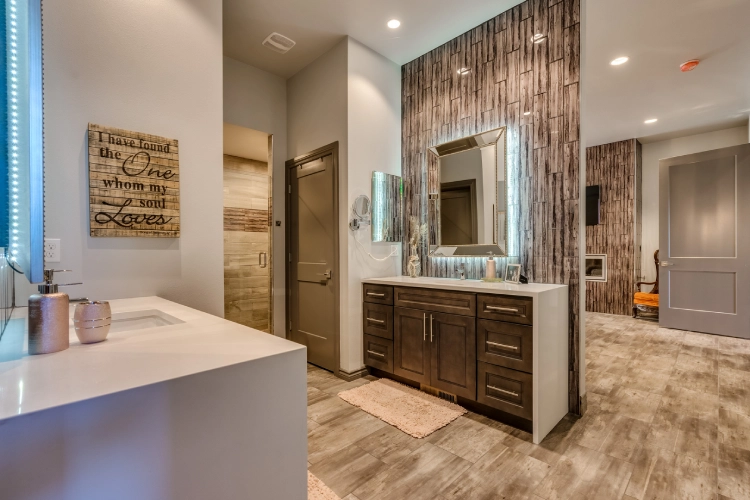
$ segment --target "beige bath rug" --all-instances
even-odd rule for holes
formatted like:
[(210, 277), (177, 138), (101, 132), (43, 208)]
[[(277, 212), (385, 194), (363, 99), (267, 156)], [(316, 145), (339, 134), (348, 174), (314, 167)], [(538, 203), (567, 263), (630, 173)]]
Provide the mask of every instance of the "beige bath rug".
[(317, 477), (308, 471), (308, 500), (340, 500), (340, 498)]
[(464, 408), (449, 402), (388, 379), (381, 379), (359, 387), (339, 393), (339, 397), (345, 401), (371, 414), (416, 438), (423, 438), (443, 427), (467, 412)]

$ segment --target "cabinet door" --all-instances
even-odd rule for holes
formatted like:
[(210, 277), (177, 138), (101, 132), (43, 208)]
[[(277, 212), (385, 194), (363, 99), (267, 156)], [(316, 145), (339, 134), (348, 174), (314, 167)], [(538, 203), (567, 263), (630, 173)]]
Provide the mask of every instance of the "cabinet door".
[(476, 401), (476, 329), (475, 318), (442, 313), (428, 313), (427, 337), (431, 345), (431, 369), (430, 386)]
[(426, 320), (429, 313), (413, 309), (394, 307), (394, 366), (393, 373), (415, 382), (430, 385), (430, 356), (429, 343)]

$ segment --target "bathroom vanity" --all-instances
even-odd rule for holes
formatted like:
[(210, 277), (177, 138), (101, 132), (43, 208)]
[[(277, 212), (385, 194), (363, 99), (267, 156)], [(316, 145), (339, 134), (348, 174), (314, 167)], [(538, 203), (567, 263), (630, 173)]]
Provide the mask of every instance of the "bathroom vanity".
[(170, 499), (243, 498), (305, 498), (307, 457), (306, 434), (306, 355), (304, 346), (156, 297), (112, 300), (112, 328), (106, 341), (81, 346), (70, 323), (70, 349), (61, 352), (34, 356), (26, 355), (25, 308), (17, 309), (0, 342), (0, 472), (0, 499), (21, 498), (72, 500), (90, 498), (159, 500)]
[(487, 283), (471, 280), (399, 277), (363, 279), (363, 329), (364, 363), (375, 375), (391, 378), (426, 390), (480, 413), (533, 433), (533, 442), (538, 444), (568, 412), (568, 289), (567, 285)]

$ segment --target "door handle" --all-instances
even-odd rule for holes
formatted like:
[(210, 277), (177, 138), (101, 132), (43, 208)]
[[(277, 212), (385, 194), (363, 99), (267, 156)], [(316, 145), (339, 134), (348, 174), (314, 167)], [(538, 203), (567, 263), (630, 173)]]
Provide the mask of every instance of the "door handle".
[(673, 266), (674, 264), (674, 263), (667, 261), (663, 261), (659, 264), (663, 267)]
[(331, 278), (331, 270), (327, 270), (326, 272), (322, 273), (317, 273), (315, 274), (319, 276), (323, 276), (328, 280), (332, 279)]
[(431, 344), (433, 341), (433, 316), (431, 313), (430, 318), (430, 330)]
[(266, 252), (262, 252), (260, 253), (259, 254), (259, 265), (262, 269), (263, 268), (267, 267), (267, 254)]
[(423, 313), (423, 341), (426, 341), (426, 313)]

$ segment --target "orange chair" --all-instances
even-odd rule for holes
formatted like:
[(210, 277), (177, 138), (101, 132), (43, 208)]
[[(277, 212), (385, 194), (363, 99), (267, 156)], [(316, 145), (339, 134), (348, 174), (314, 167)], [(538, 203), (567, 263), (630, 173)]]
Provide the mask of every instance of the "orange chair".
[[(638, 310), (645, 313), (656, 314), (658, 318), (659, 308), (659, 250), (656, 250), (654, 254), (654, 259), (656, 267), (656, 282), (637, 282), (635, 285), (636, 291), (633, 300), (633, 317), (637, 318)], [(641, 285), (654, 285), (652, 289), (649, 293), (645, 293), (641, 292)]]

